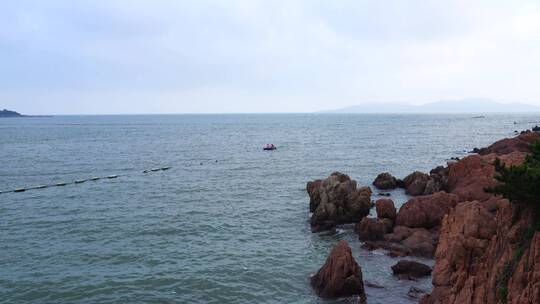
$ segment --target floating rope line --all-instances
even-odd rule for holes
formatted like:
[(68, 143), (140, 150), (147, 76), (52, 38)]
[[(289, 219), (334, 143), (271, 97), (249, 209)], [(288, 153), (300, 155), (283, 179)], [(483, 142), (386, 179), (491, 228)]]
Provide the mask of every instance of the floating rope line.
[[(61, 187), (74, 184), (81, 184), (87, 182), (97, 181), (103, 179), (114, 179), (125, 176), (133, 175), (140, 172), (129, 173), (114, 175), (103, 176), (103, 177), (96, 176), (86, 179), (79, 179), (72, 182), (60, 182), (53, 184), (33, 186), (33, 187), (16, 188), (12, 190), (0, 191), (0, 194), (13, 193), (19, 193), (39, 189), (43, 189), (53, 187)], [(142, 173), (146, 174), (151, 172), (164, 171), (171, 169), (171, 167), (158, 167), (160, 168), (155, 168), (144, 170), (143, 169)]]

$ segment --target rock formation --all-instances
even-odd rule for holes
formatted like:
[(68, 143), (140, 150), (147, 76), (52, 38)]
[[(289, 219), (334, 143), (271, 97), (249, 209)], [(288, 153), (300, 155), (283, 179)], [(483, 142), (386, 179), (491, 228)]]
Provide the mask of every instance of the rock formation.
[(430, 176), (424, 173), (417, 171), (415, 171), (403, 179), (403, 183), (406, 193), (413, 196), (419, 195), (423, 195), (425, 193), (425, 189), (430, 179)]
[(393, 224), (392, 220), (385, 218), (368, 218), (366, 217), (361, 220), (359, 224), (357, 224), (357, 231), (359, 235), (359, 239), (363, 241), (375, 241), (382, 240), (385, 234), (392, 232)]
[(502, 155), (514, 152), (530, 152), (529, 144), (540, 138), (540, 132), (534, 132), (529, 130), (529, 131), (522, 132), (519, 136), (511, 138), (507, 138), (500, 140), (485, 148), (476, 149), (475, 153), (482, 155), (494, 154), (498, 155)]
[(360, 297), (360, 303), (365, 303), (366, 299), (361, 269), (353, 257), (351, 250), (347, 242), (342, 240), (332, 250), (325, 263), (311, 279), (311, 285), (319, 296), (323, 298), (335, 298), (356, 295)]
[(424, 228), (429, 229), (440, 225), (443, 217), (449, 212), (451, 208), (455, 207), (458, 202), (458, 196), (444, 192), (438, 192), (432, 195), (415, 197), (406, 202), (400, 209), (397, 215), (396, 224), (412, 228)]
[[(540, 138), (540, 132), (526, 131), (515, 137), (498, 141), (488, 147), (477, 150), (478, 154), (471, 155), (431, 170), (429, 175), (421, 172), (415, 172), (405, 178), (402, 185), (408, 194), (415, 196), (405, 203), (397, 213), (391, 200), (382, 199), (376, 202), (377, 218), (356, 217), (356, 228), (360, 239), (364, 241), (363, 248), (370, 249), (384, 248), (393, 256), (403, 256), (412, 255), (436, 258), (433, 270), (433, 291), (422, 298), (421, 304), (529, 303), (540, 303), (540, 223), (538, 211), (529, 206), (519, 208), (507, 200), (484, 191), (488, 187), (496, 185), (493, 162), (498, 158), (506, 165), (516, 165), (522, 163), (530, 149), (529, 144)], [(312, 210), (323, 208), (323, 215), (335, 213), (327, 211), (337, 209), (351, 201), (351, 197), (359, 197), (362, 189), (356, 189), (356, 183), (345, 175), (336, 173), (326, 180), (308, 183)], [(329, 272), (348, 273), (340, 276), (342, 282), (351, 276), (351, 266), (340, 266), (330, 258), (319, 272), (323, 272), (326, 279), (316, 279), (313, 286), (327, 286), (319, 282), (340, 281), (336, 276), (332, 276)], [(401, 261), (392, 268), (396, 275), (404, 275), (409, 278), (428, 273), (432, 269)], [(339, 216), (320, 216), (317, 225), (340, 222)], [(411, 289), (410, 297), (421, 297), (424, 291)], [(330, 290), (343, 289), (344, 283), (336, 284)], [(363, 213), (359, 212), (354, 214), (367, 214), (368, 207)]]
[[(391, 211), (385, 210), (392, 210), (393, 204), (390, 200), (379, 200), (376, 204), (378, 219), (365, 219), (357, 225), (357, 230), (359, 235), (359, 239), (366, 242), (364, 248), (371, 249), (382, 248), (388, 250), (390, 255), (395, 256), (404, 256), (411, 255), (432, 258), (434, 255), (438, 240), (438, 233), (443, 218), (458, 203), (458, 196), (442, 192), (438, 192), (431, 195), (421, 196), (412, 198), (401, 207), (397, 215), (393, 215)], [(395, 227), (388, 227), (388, 220), (394, 218)], [(382, 232), (386, 232), (385, 234), (381, 236)]]
[(377, 217), (382, 219), (386, 218), (392, 220), (393, 222), (396, 218), (396, 209), (393, 201), (389, 199), (380, 199), (375, 202), (376, 214), (377, 212)]
[(447, 170), (443, 167), (437, 167), (431, 171), (429, 175), (425, 173), (417, 171), (412, 173), (403, 179), (403, 186), (405, 189), (406, 193), (412, 196), (424, 195), (428, 195), (445, 189), (446, 183), (446, 176)]
[(314, 213), (311, 218), (311, 227), (313, 232), (328, 230), (337, 224), (352, 223), (357, 223), (368, 214), (371, 207), (371, 189), (368, 187), (357, 188), (357, 182), (351, 179), (348, 175), (338, 172), (334, 172), (327, 179), (308, 182), (306, 189), (310, 197), (310, 211)]
[(373, 185), (379, 189), (384, 190), (393, 189), (397, 187), (398, 185), (398, 180), (388, 172), (383, 172), (385, 173), (380, 173), (373, 182)]
[(449, 191), (459, 197), (459, 202), (442, 221), (439, 240), (435, 256), (435, 266), (433, 272), (433, 291), (422, 299), (421, 303), (425, 304), (446, 303), (450, 304), (487, 303), (540, 303), (540, 233), (538, 229), (538, 215), (529, 207), (517, 208), (505, 199), (483, 192), (484, 187), (495, 185), (493, 178), (494, 170), (492, 163), (497, 156), (507, 165), (521, 163), (529, 150), (528, 143), (540, 137), (538, 132), (526, 132), (514, 138), (501, 140), (486, 148), (480, 149), (479, 154), (467, 157), (449, 166)]
[(402, 278), (411, 279), (419, 278), (421, 277), (430, 275), (432, 271), (431, 267), (419, 262), (407, 260), (401, 260), (396, 264), (391, 267), (394, 275), (398, 276)]

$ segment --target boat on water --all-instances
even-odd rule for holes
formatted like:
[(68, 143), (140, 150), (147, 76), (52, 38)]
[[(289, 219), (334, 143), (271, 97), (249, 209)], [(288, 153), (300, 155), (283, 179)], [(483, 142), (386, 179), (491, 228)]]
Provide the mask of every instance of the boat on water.
[(270, 150), (275, 150), (278, 148), (273, 144), (266, 144), (263, 148), (263, 150), (269, 151)]

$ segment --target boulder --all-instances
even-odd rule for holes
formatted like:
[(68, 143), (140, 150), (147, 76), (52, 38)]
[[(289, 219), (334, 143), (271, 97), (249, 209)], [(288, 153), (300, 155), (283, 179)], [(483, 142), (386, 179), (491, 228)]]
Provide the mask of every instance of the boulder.
[(427, 294), (426, 291), (423, 290), (419, 288), (415, 287), (411, 287), (408, 292), (407, 295), (411, 298), (415, 299), (419, 299), (423, 297), (423, 296)]
[(385, 234), (392, 232), (393, 223), (391, 219), (385, 218), (381, 219), (369, 218), (366, 217), (361, 220), (357, 227), (357, 229), (359, 236), (359, 240), (364, 241), (371, 241), (382, 240)]
[(391, 199), (380, 199), (375, 202), (375, 206), (378, 219), (379, 218), (386, 218), (391, 220), (394, 221), (397, 215), (396, 210), (394, 203)]
[(396, 264), (391, 267), (394, 275), (401, 276), (403, 275), (409, 278), (419, 278), (424, 276), (428, 276), (432, 273), (432, 268), (422, 263), (414, 261), (408, 260), (401, 260)]
[(422, 228), (412, 229), (412, 234), (403, 240), (401, 244), (408, 249), (411, 255), (429, 258), (431, 258), (434, 256), (437, 245), (438, 239), (438, 231), (430, 231), (426, 229)]
[(324, 230), (325, 227), (332, 227), (331, 223), (335, 224), (356, 223), (368, 214), (371, 207), (371, 189), (368, 187), (357, 188), (357, 184), (355, 180), (350, 179), (348, 175), (337, 172), (333, 172), (327, 179), (308, 182), (306, 189), (310, 197), (310, 211), (314, 213), (311, 218), (311, 226), (313, 232)]
[(440, 166), (438, 166), (430, 171), (430, 176), (436, 178), (443, 178), (443, 177), (448, 175), (448, 167)]
[(415, 171), (403, 179), (403, 183), (405, 188), (406, 193), (413, 196), (419, 195), (423, 195), (427, 185), (430, 180), (431, 179), (429, 175), (418, 171)]
[(361, 269), (355, 260), (352, 255), (351, 249), (346, 241), (342, 240), (333, 248), (325, 263), (314, 276), (311, 277), (311, 284), (318, 296), (325, 298), (336, 298), (356, 295), (360, 297), (360, 303), (365, 303), (366, 299)]
[(366, 233), (363, 235), (359, 232), (360, 239), (365, 242), (362, 246), (363, 249), (369, 250), (384, 249), (388, 251), (386, 254), (393, 257), (402, 256), (415, 256), (429, 258), (433, 258), (437, 246), (438, 240), (439, 230), (435, 229), (430, 230), (423, 228), (411, 228), (403, 226), (395, 226), (392, 233), (383, 234), (382, 240), (380, 236), (369, 238), (370, 234)]
[(379, 189), (384, 190), (393, 189), (397, 187), (397, 179), (389, 173), (387, 172), (383, 172), (385, 173), (380, 173), (373, 182), (373, 185)]
[(414, 230), (415, 229), (404, 226), (395, 226), (392, 233), (384, 236), (384, 240), (391, 242), (400, 242), (409, 237), (413, 234)]
[(426, 184), (425, 188), (424, 189), (423, 195), (427, 195), (435, 193), (440, 191), (444, 188), (442, 183), (440, 180), (430, 177)]
[(412, 228), (432, 228), (440, 225), (442, 219), (458, 202), (458, 196), (441, 191), (431, 195), (415, 197), (406, 202), (400, 209), (397, 215), (396, 224), (406, 226)]

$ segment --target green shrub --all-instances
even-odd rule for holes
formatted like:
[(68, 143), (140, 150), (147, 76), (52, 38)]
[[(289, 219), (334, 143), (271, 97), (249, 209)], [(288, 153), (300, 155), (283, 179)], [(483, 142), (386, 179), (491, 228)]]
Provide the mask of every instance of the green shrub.
[(527, 156), (523, 164), (515, 166), (508, 167), (497, 158), (494, 164), (496, 173), (495, 178), (499, 183), (497, 186), (485, 189), (487, 192), (501, 195), (506, 198), (514, 204), (531, 205), (536, 209), (540, 208), (540, 139), (531, 144), (532, 153)]

